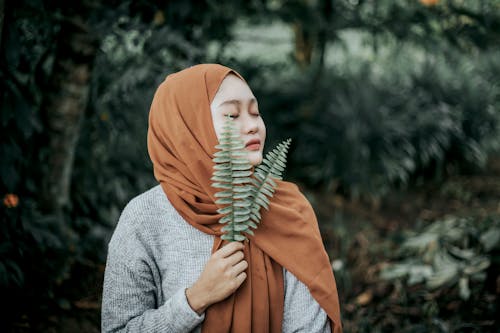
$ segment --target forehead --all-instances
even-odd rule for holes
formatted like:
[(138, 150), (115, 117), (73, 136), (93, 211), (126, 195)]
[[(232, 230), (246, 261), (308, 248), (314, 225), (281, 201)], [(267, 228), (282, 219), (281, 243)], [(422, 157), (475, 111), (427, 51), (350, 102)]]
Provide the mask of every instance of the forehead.
[(242, 100), (242, 102), (255, 98), (249, 86), (242, 80), (233, 74), (230, 74), (225, 77), (220, 86), (214, 98), (214, 102), (217, 101), (223, 101), (231, 99)]

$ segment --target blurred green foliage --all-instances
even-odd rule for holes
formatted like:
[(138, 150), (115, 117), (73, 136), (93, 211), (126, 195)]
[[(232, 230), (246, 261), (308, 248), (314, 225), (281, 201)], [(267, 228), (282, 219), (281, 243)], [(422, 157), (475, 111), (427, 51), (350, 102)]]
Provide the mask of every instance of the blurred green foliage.
[[(380, 62), (366, 61), (359, 63), (357, 68), (325, 68), (321, 81), (312, 81), (312, 75), (297, 75), (291, 78), (282, 77), (278, 74), (271, 80), (260, 82), (256, 86), (257, 93), (263, 101), (264, 117), (272, 127), (270, 132), (294, 139), (291, 156), (291, 176), (313, 186), (322, 185), (335, 190), (341, 187), (344, 193), (353, 195), (378, 196), (385, 194), (395, 185), (406, 185), (419, 179), (441, 179), (451, 167), (464, 170), (484, 167), (488, 154), (500, 148), (500, 91), (498, 82), (500, 63), (500, 53), (496, 51), (478, 55), (473, 66), (468, 58), (458, 54), (431, 54), (421, 63), (416, 62), (404, 67), (391, 66), (398, 56), (398, 51)], [(283, 89), (283, 81), (287, 84), (287, 89)]]
[[(458, 286), (458, 294), (463, 300), (468, 300), (471, 295), (470, 283), (483, 282), (486, 278), (486, 271), (492, 264), (499, 266), (498, 250), (500, 250), (500, 220), (492, 216), (485, 219), (480, 219), (449, 217), (443, 220), (435, 221), (420, 232), (406, 238), (399, 249), (400, 261), (385, 268), (381, 273), (381, 278), (390, 280), (397, 279), (405, 280), (408, 285), (423, 283), (430, 291), (443, 287), (451, 287)], [(494, 269), (499, 270), (500, 266)]]
[[(287, 178), (356, 198), (362, 196), (380, 197), (395, 187), (444, 177), (452, 170), (468, 170), (484, 166), (490, 152), (500, 148), (500, 52), (497, 47), (500, 33), (499, 1), (346, 1), (185, 1), (162, 4), (151, 1), (112, 1), (99, 4), (86, 0), (73, 5), (60, 1), (23, 0), (5, 3), (5, 19), (1, 22), (0, 87), (0, 191), (2, 195), (15, 194), (20, 200), (14, 205), (3, 203), (1, 210), (0, 233), (0, 291), (10, 310), (0, 315), (39, 314), (54, 305), (68, 307), (60, 286), (70, 278), (74, 266), (103, 264), (106, 254), (106, 245), (122, 208), (129, 199), (155, 184), (146, 148), (147, 115), (155, 87), (170, 73), (200, 62), (219, 62), (235, 68), (246, 78), (257, 97), (268, 129), (268, 148), (286, 137), (293, 138), (288, 165)], [(44, 160), (48, 153), (45, 115), (41, 112), (52, 72), (61, 27), (79, 17), (99, 46), (99, 51), (93, 62), (86, 109), (74, 154), (69, 205), (60, 213), (43, 211), (40, 206), (40, 185), (48, 171)], [(234, 46), (234, 24), (244, 19), (251, 25), (281, 22), (290, 29), (292, 54), (278, 55), (273, 63), (258, 57), (249, 59)], [(369, 57), (362, 58), (349, 50), (346, 31), (362, 37), (365, 47), (372, 50)], [(272, 43), (267, 52), (273, 53)]]
[[(398, 249), (393, 256), (393, 262), (385, 266), (381, 271), (380, 278), (391, 281), (393, 292), (401, 294), (398, 303), (419, 309), (421, 331), (452, 332), (468, 327), (473, 332), (495, 331), (494, 317), (498, 310), (498, 303), (494, 302), (496, 290), (496, 277), (500, 269), (500, 219), (497, 214), (484, 217), (468, 217), (448, 216), (414, 232), (404, 235)], [(449, 318), (460, 316), (460, 320), (449, 321)]]

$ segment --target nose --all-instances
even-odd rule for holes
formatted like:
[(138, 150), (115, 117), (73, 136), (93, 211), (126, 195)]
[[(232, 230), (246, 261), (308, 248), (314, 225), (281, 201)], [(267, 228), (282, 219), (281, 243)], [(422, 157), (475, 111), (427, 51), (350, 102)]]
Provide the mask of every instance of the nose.
[(251, 134), (257, 132), (258, 128), (258, 120), (250, 115), (248, 114), (247, 114), (242, 125), (242, 130), (243, 134)]

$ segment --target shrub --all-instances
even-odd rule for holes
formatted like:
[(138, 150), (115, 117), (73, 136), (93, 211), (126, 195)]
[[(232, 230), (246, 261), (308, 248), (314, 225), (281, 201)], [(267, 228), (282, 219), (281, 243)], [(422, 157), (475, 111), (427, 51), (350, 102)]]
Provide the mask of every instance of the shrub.
[(500, 90), (497, 77), (487, 73), (498, 73), (500, 66), (497, 50), (489, 54), (479, 55), (474, 63), (468, 57), (457, 54), (451, 58), (430, 55), (423, 61), (396, 66), (391, 63), (398, 57), (394, 54), (387, 61), (365, 62), (353, 68), (327, 68), (318, 82), (314, 81), (315, 73), (267, 76), (268, 80), (256, 78), (253, 86), (260, 98), (264, 117), (271, 131), (294, 138), (295, 144), (291, 151), (289, 176), (307, 183), (312, 186), (320, 185), (330, 189), (337, 189), (356, 197), (361, 193), (376, 196), (384, 195), (394, 186), (405, 186), (418, 179), (441, 179), (448, 172), (450, 165), (465, 170), (472, 168), (478, 169), (484, 166), (489, 153), (500, 148), (500, 97)]

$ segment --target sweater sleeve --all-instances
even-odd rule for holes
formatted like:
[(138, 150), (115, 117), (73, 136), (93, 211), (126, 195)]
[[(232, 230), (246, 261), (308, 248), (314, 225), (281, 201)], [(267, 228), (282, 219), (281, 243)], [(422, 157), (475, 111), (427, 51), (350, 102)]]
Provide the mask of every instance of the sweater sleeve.
[(141, 241), (141, 237), (126, 226), (127, 211), (123, 212), (110, 244), (104, 278), (101, 317), (101, 332), (169, 332), (176, 333), (191, 331), (204, 320), (204, 314), (198, 315), (190, 306), (187, 301), (184, 288), (180, 288), (162, 304), (158, 304), (158, 296), (161, 283), (159, 276), (155, 271), (155, 265)]
[(299, 332), (318, 333), (331, 333), (330, 324), (327, 315), (311, 295), (307, 287), (301, 282), (291, 273), (284, 269), (285, 282), (285, 289), (284, 312), (282, 331), (284, 333), (295, 333)]

